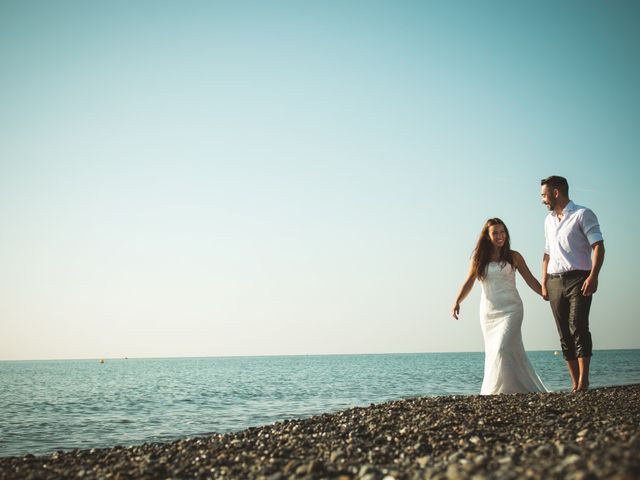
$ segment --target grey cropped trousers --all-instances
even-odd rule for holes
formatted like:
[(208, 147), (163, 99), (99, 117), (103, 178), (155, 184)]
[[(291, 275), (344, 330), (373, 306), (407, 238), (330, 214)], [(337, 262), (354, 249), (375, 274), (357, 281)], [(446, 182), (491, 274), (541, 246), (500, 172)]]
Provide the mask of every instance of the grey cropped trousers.
[(574, 360), (579, 357), (592, 357), (592, 340), (589, 328), (589, 313), (592, 300), (592, 296), (584, 296), (581, 291), (582, 285), (591, 272), (575, 270), (561, 274), (550, 274), (547, 283), (547, 288), (549, 300), (556, 324), (560, 340), (563, 355), (566, 360)]

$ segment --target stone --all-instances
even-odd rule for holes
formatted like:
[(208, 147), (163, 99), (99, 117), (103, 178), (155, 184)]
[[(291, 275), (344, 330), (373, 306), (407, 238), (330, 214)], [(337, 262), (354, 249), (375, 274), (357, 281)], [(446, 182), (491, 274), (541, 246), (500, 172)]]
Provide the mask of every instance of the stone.
[(447, 479), (452, 480), (459, 480), (463, 478), (463, 474), (459, 468), (456, 464), (451, 464), (447, 467), (446, 474)]
[(579, 465), (584, 464), (582, 457), (576, 454), (572, 454), (567, 457), (561, 462), (561, 467), (574, 467)]
[(313, 460), (308, 464), (307, 469), (307, 473), (310, 474), (318, 473), (323, 471), (324, 470), (324, 466), (321, 461)]
[(344, 457), (345, 454), (343, 450), (337, 449), (333, 451), (332, 451), (330, 455), (330, 463), (334, 463), (338, 460)]
[(539, 457), (545, 457), (543, 458), (550, 457), (553, 453), (553, 448), (550, 446), (552, 445), (544, 444), (535, 449), (534, 454), (535, 455)]

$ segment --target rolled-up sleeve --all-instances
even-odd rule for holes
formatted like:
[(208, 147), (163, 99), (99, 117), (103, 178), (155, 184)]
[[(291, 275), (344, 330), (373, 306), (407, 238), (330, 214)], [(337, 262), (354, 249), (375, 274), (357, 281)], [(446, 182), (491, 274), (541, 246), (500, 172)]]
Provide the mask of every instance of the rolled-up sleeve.
[(589, 209), (584, 209), (581, 221), (581, 226), (583, 231), (587, 238), (590, 245), (594, 245), (597, 241), (603, 241), (603, 238), (598, 220), (595, 214)]

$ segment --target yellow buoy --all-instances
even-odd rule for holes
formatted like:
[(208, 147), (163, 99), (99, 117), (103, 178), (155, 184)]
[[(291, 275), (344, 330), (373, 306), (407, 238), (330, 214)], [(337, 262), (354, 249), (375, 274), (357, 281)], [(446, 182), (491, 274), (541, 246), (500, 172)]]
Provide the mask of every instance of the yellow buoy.
[(104, 359), (100, 359), (100, 362), (98, 363), (103, 364), (105, 363), (105, 360)]
[(558, 356), (560, 353), (558, 351), (554, 351), (554, 356)]

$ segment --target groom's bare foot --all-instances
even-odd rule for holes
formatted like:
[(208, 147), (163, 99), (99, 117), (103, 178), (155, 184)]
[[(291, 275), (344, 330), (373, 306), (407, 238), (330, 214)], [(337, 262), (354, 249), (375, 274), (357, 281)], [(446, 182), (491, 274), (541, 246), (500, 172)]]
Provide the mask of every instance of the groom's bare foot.
[(589, 384), (590, 383), (587, 382), (579, 384), (576, 390), (579, 391), (585, 391), (589, 389)]

